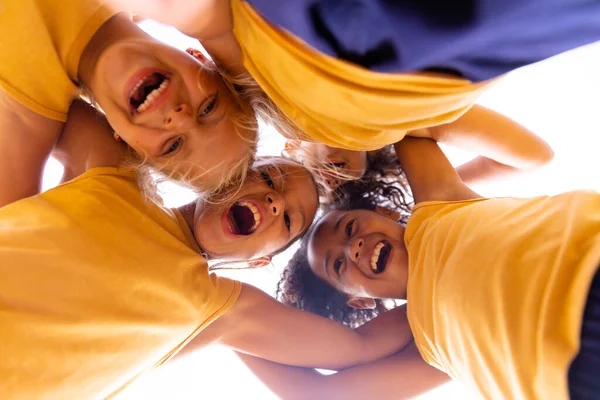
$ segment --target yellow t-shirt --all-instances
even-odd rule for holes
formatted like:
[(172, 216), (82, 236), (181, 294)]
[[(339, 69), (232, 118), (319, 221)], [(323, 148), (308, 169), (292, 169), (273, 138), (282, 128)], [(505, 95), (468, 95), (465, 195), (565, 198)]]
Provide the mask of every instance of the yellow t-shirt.
[(78, 94), (77, 82), (79, 61), (84, 48), (98, 29), (115, 13), (95, 0), (3, 0), (0, 5), (0, 87), (16, 100), (33, 111), (48, 118), (64, 122), (72, 99)]
[(430, 202), (417, 205), (406, 229), (405, 238), (409, 256), (408, 316), (418, 349), (427, 362), (461, 381), (487, 399), (568, 399), (567, 369), (579, 349), (582, 318), (589, 287), (600, 262), (600, 193), (579, 191), (551, 197), (541, 197), (530, 199), (500, 198), (455, 202)]
[(494, 80), (475, 84), (463, 79), (443, 78), (412, 74), (395, 74), (377, 73), (318, 52), (290, 33), (274, 27), (264, 20), (249, 4), (242, 0), (231, 0), (234, 29), (234, 33), (241, 47), (244, 66), (278, 107), (303, 130), (306, 136), (300, 139), (323, 142), (331, 146), (353, 150), (374, 150), (403, 139), (407, 131), (424, 128), (454, 121), (468, 110)]
[(0, 399), (86, 399), (110, 397), (143, 372), (164, 362), (231, 306), (239, 295), (241, 283), (209, 274), (206, 261), (200, 254), (191, 232), (180, 214), (171, 215), (143, 199), (135, 182), (135, 175), (110, 168), (97, 168), (68, 183), (47, 192), (12, 204), (0, 209), (0, 380)]

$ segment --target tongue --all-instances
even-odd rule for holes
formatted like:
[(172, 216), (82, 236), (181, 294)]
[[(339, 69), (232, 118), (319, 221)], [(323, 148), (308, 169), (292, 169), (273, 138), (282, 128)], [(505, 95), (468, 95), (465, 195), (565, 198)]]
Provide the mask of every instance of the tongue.
[(232, 233), (240, 235), (249, 235), (253, 232), (254, 224), (255, 226), (254, 214), (248, 207), (240, 205), (236, 203), (230, 209), (228, 213), (228, 218), (232, 232)]

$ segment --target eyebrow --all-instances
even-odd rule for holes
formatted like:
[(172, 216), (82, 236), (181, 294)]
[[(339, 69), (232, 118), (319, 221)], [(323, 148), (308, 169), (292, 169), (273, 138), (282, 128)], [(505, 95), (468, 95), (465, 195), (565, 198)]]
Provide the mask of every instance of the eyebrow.
[(331, 257), (331, 252), (329, 251), (327, 251), (325, 259), (324, 270), (325, 268), (325, 273), (328, 278), (331, 278), (329, 271), (328, 264), (329, 266), (329, 261)]
[[(326, 254), (324, 268), (325, 266), (325, 272), (327, 276), (327, 277), (331, 278), (330, 272), (328, 267), (331, 256), (331, 252), (328, 250)], [(341, 223), (345, 216), (345, 214), (341, 214), (338, 218), (335, 224), (334, 229), (334, 233), (338, 233)]]
[(345, 214), (342, 214), (337, 220), (334, 227), (334, 233), (338, 233), (339, 231), (340, 226), (342, 221), (345, 216)]

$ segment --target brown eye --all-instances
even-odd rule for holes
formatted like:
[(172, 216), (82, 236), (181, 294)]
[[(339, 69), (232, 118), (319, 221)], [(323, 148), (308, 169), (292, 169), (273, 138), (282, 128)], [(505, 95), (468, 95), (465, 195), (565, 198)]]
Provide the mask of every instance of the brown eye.
[(352, 236), (355, 219), (353, 219), (346, 224), (345, 231), (346, 236), (349, 238)]
[(342, 256), (334, 261), (333, 268), (336, 274), (339, 276), (339, 272), (342, 266), (343, 262)]
[(261, 177), (266, 184), (272, 189), (274, 189), (274, 185), (272, 177), (266, 172), (261, 172)]

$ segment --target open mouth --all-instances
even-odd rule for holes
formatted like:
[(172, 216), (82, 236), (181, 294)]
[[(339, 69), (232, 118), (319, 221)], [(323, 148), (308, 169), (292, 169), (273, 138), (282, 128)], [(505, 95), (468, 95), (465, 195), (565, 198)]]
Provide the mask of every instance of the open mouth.
[(170, 83), (169, 77), (165, 74), (158, 72), (153, 72), (140, 79), (135, 85), (129, 94), (129, 104), (135, 112), (140, 113), (145, 111), (156, 103), (157, 99), (166, 91)]
[(244, 201), (240, 201), (233, 204), (228, 210), (226, 219), (228, 228), (230, 232), (236, 235), (252, 235), (260, 225), (262, 220), (261, 215), (257, 207), (250, 202)]
[(371, 270), (376, 274), (382, 273), (386, 269), (391, 251), (391, 246), (388, 241), (382, 240), (376, 244), (371, 257), (370, 264)]

